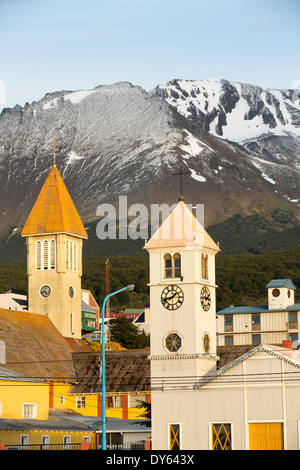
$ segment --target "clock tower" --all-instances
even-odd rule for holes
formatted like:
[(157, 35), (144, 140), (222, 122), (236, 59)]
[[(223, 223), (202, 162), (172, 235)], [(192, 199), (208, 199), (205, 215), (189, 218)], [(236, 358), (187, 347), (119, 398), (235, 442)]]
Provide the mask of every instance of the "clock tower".
[(53, 324), (64, 337), (81, 339), (81, 286), (82, 264), (82, 241), (88, 237), (80, 218), (56, 165), (54, 164), (43, 186), (34, 206), (22, 231), (22, 236), (26, 238), (27, 246), (28, 301), (28, 308), (30, 312), (47, 315)]
[(144, 247), (149, 252), (150, 264), (150, 301), (151, 323), (150, 329), (151, 347), (151, 368), (152, 390), (163, 390), (175, 388), (192, 388), (198, 378), (215, 370), (216, 366), (216, 311), (215, 256), (220, 250), (184, 202), (181, 199), (175, 208)]

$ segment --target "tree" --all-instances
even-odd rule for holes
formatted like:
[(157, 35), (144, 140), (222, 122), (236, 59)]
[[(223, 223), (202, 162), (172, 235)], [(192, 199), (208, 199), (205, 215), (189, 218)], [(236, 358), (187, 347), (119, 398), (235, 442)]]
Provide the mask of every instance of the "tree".
[(138, 327), (134, 324), (125, 316), (121, 316), (114, 320), (114, 321), (109, 327), (109, 332), (111, 336), (111, 340), (120, 344), (127, 349), (137, 349), (141, 348), (141, 343), (142, 345), (141, 339), (145, 340), (143, 335), (139, 332)]

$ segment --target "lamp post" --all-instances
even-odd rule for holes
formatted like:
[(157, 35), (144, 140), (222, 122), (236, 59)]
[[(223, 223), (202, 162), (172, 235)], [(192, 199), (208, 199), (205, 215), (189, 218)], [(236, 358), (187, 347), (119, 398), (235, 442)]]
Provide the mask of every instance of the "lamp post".
[(105, 325), (104, 321), (105, 309), (105, 305), (108, 298), (121, 292), (126, 290), (130, 291), (134, 290), (135, 285), (131, 284), (114, 292), (107, 295), (104, 299), (102, 306), (102, 334), (101, 338), (102, 350), (102, 450), (106, 450), (106, 393), (105, 372)]

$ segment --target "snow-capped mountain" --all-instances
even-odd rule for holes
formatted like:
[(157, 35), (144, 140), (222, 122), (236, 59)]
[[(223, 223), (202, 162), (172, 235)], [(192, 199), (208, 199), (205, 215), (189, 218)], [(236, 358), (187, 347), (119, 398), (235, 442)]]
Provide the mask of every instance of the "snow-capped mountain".
[(96, 219), (97, 206), (103, 203), (117, 204), (119, 195), (128, 195), (128, 204), (135, 202), (147, 204), (177, 202), (179, 194), (179, 177), (173, 174), (183, 169), (183, 192), (186, 201), (193, 204), (205, 203), (205, 225), (224, 220), (236, 213), (268, 212), (271, 208), (280, 207), (299, 212), (300, 132), (300, 104), (297, 90), (276, 91), (222, 80), (206, 81), (192, 81), (174, 80), (163, 86), (159, 86), (149, 92), (125, 82), (101, 86), (88, 90), (49, 93), (38, 102), (4, 109), (0, 116), (0, 234), (12, 227), (20, 227), (24, 222), (53, 163), (53, 151), (50, 145), (55, 138), (61, 145), (56, 152), (56, 162), (83, 221)]
[(172, 80), (166, 85), (159, 86), (151, 93), (160, 97), (197, 126), (212, 135), (228, 142), (233, 142), (243, 147), (246, 153), (252, 157), (252, 163), (261, 171), (261, 175), (269, 182), (274, 185), (274, 191), (278, 190), (277, 186), (280, 185), (282, 190), (285, 182), (286, 188), (282, 195), (297, 204), (299, 198), (300, 141), (300, 90), (273, 90), (247, 84), (214, 79), (198, 81)]

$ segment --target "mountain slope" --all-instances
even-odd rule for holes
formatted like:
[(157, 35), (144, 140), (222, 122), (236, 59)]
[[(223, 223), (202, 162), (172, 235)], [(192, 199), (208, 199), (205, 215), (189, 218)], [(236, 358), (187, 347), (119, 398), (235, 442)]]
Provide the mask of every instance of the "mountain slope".
[[(225, 100), (224, 94), (211, 93), (210, 103), (206, 105), (208, 114), (195, 106), (192, 114), (183, 112), (182, 98), (170, 98), (168, 88), (160, 87), (150, 93), (125, 81), (117, 84), (99, 86), (92, 90), (51, 92), (37, 102), (3, 110), (0, 116), (0, 234), (23, 225), (53, 163), (53, 152), (50, 145), (54, 138), (61, 144), (56, 155), (57, 165), (82, 219), (86, 222), (97, 218), (96, 213), (98, 205), (108, 203), (117, 205), (119, 195), (128, 195), (128, 204), (143, 203), (148, 206), (155, 203), (176, 203), (179, 195), (179, 176), (175, 176), (181, 165), (184, 172), (183, 181), (183, 191), (186, 203), (205, 204), (205, 220), (206, 226), (224, 221), (235, 214), (270, 213), (274, 207), (294, 211), (299, 215), (299, 207), (295, 200), (299, 191), (299, 137), (296, 132), (292, 135), (253, 136), (253, 140), (240, 141), (240, 137), (230, 141), (224, 138), (224, 134), (229, 135), (229, 128), (221, 124), (225, 112), (226, 123), (238, 97), (231, 84)], [(272, 152), (275, 144), (272, 139), (279, 139), (286, 157), (279, 159)], [(289, 125), (297, 129), (298, 110), (295, 106), (291, 112), (294, 116)], [(220, 134), (212, 129), (212, 113), (217, 113), (214, 119), (218, 118)], [(189, 93), (182, 88), (182, 94), (189, 101)], [(253, 104), (253, 114), (259, 105)]]
[(291, 201), (299, 208), (300, 150), (300, 90), (271, 90), (252, 85), (222, 80), (197, 80), (193, 81), (179, 80), (173, 80), (167, 84), (156, 87), (152, 94), (160, 97), (197, 126), (214, 136), (240, 145), (247, 155), (251, 156), (253, 166), (261, 172), (261, 176), (274, 186), (274, 192), (278, 192), (283, 197)]

